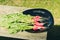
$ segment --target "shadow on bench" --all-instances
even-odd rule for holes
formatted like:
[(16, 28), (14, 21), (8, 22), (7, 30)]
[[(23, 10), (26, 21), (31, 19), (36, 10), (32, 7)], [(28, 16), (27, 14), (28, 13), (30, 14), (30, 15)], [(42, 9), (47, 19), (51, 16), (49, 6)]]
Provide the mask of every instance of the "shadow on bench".
[(48, 31), (47, 36), (47, 40), (60, 40), (60, 25), (55, 25), (53, 29), (52, 27), (52, 29)]
[(14, 38), (8, 37), (0, 36), (0, 40), (28, 40), (26, 39), (22, 39)]

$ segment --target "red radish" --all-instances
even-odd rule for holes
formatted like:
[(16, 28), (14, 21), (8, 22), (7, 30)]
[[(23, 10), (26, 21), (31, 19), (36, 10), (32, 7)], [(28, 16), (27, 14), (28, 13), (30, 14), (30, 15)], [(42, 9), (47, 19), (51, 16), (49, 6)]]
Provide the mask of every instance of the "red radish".
[(33, 18), (34, 22), (37, 21), (39, 21), (40, 17), (41, 16), (37, 16)]
[(39, 22), (41, 17), (40, 16), (36, 16), (32, 19), (34, 20), (34, 25), (33, 30), (35, 31), (41, 28), (42, 29), (44, 29), (44, 25), (43, 27), (44, 23), (39, 23), (38, 20)]
[(34, 25), (33, 30), (35, 30), (35, 32), (38, 28), (38, 26)]
[(33, 29), (33, 30), (37, 30), (41, 28), (42, 29), (44, 29), (43, 23), (35, 23)]
[(34, 25), (40, 26), (44, 25), (44, 23), (35, 22)]

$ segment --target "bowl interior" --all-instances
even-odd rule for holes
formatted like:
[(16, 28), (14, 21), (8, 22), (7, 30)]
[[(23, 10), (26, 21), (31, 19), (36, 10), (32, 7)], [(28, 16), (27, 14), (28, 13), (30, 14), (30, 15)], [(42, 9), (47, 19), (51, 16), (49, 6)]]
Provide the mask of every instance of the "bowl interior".
[[(25, 10), (23, 13), (23, 14), (28, 15), (28, 14), (32, 16), (40, 16), (44, 18), (48, 18), (44, 21), (47, 22), (49, 23), (43, 26), (45, 26), (48, 28), (44, 30), (46, 30), (52, 28), (54, 24), (54, 20), (52, 15), (51, 12), (47, 11), (49, 10), (43, 9), (27, 9), (29, 10)], [(48, 19), (48, 20), (47, 21), (47, 19)], [(31, 31), (31, 30), (30, 29), (30, 31)], [(39, 31), (40, 31), (40, 30), (39, 29)], [(34, 32), (34, 31), (33, 30), (33, 32)]]

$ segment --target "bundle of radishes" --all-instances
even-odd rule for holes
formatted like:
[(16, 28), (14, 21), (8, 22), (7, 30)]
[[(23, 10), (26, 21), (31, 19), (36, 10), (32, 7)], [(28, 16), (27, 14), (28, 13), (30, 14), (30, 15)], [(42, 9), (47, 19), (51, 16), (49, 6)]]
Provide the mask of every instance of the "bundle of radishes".
[(0, 15), (0, 26), (2, 27), (6, 27), (10, 33), (18, 33), (16, 32), (20, 31), (24, 30), (22, 31), (29, 29), (33, 29), (35, 31), (39, 29), (45, 30), (43, 29), (45, 29), (44, 24), (46, 23), (41, 22), (41, 19), (44, 19), (42, 17), (38, 16), (25, 15), (22, 13), (15, 13), (17, 14), (11, 13), (13, 14), (9, 14), (5, 15), (7, 14), (3, 15)]
[(43, 18), (39, 16), (36, 16), (33, 18), (34, 24), (33, 30), (35, 31), (39, 29), (41, 29), (43, 31), (45, 29), (44, 24), (46, 23), (43, 23), (39, 20), (43, 19)]

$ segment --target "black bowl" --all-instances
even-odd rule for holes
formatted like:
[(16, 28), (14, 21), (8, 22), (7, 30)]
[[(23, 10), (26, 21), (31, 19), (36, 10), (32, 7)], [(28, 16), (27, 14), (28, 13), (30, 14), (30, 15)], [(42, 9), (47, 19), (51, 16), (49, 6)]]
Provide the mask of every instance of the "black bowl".
[[(47, 11), (49, 10), (43, 9), (30, 9), (26, 10), (22, 13), (26, 15), (36, 16), (40, 16), (44, 18), (46, 18), (49, 20), (44, 21), (49, 23), (45, 25), (46, 27), (46, 29), (42, 31), (46, 31), (47, 29), (47, 31), (52, 28), (53, 28), (54, 24), (54, 20), (52, 15), (51, 12)], [(31, 29), (27, 30), (26, 31), (30, 32), (35, 32), (33, 33), (37, 32), (40, 32), (41, 30), (42, 29), (35, 31)]]

